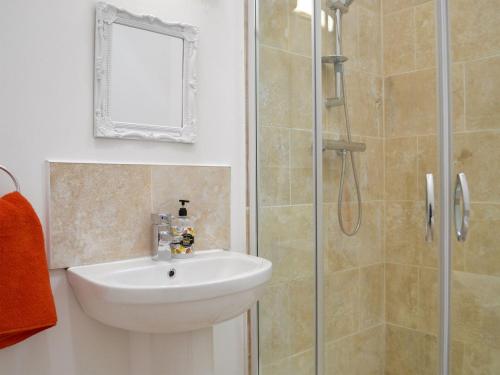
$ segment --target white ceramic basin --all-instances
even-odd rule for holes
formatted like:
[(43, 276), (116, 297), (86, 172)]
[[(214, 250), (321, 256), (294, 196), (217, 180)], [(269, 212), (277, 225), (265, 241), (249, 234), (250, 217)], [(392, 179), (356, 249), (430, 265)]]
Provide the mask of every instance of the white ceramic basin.
[[(105, 324), (133, 331), (156, 333), (171, 333), (197, 330), (233, 318), (246, 311), (261, 297), (266, 283), (271, 277), (272, 265), (268, 260), (239, 253), (219, 250), (198, 251), (194, 257), (189, 259), (176, 259), (166, 262), (154, 261), (149, 257), (84, 266), (72, 267), (68, 269), (68, 279), (82, 307), (88, 315)], [(175, 277), (169, 277), (171, 269), (175, 269)]]

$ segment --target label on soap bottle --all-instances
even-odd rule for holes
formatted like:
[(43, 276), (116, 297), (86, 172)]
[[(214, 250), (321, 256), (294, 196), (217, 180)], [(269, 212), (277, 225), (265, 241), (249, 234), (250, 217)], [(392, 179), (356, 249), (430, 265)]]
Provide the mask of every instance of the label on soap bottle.
[(195, 232), (193, 227), (189, 226), (183, 228), (182, 231), (176, 231), (176, 237), (171, 244), (171, 250), (173, 256), (188, 256), (193, 255), (193, 246), (195, 239)]

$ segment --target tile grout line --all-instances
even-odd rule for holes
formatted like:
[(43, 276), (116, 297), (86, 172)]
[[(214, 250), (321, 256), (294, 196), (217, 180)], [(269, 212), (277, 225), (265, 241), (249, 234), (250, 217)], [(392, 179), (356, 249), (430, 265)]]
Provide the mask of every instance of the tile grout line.
[(419, 4), (413, 5), (407, 6), (409, 7), (404, 7), (400, 9), (393, 10), (386, 13), (383, 13), (382, 11), (382, 16), (393, 15), (397, 13), (398, 13), (409, 10), (409, 9), (414, 8), (425, 5), (427, 3), (432, 1), (434, 0), (427, 0)]
[(467, 104), (466, 106), (467, 98), (467, 84), (466, 82), (467, 78), (466, 69), (467, 67), (465, 61), (462, 65), (462, 74), (463, 82), (462, 86), (463, 92), (463, 116), (464, 116), (463, 120), (464, 124), (463, 123), (464, 132), (466, 132), (468, 128), (467, 123)]
[[(379, 327), (383, 327), (384, 326), (384, 322), (379, 322), (379, 323), (372, 325), (369, 326), (358, 331), (342, 336), (336, 338), (328, 341), (325, 343), (326, 345), (333, 344), (337, 343), (348, 338), (350, 338), (365, 332), (368, 331), (372, 330)], [(338, 374), (341, 375), (343, 374)]]
[(415, 6), (411, 7), (412, 16), (413, 28), (412, 33), (413, 31), (413, 66), (416, 71), (417, 67), (417, 34), (416, 15), (416, 11)]

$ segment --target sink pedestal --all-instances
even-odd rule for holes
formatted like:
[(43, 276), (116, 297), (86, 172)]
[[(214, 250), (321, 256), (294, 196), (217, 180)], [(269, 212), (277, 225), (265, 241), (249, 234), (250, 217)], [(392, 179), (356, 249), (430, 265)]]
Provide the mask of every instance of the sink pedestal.
[(130, 332), (130, 375), (214, 375), (213, 327), (203, 329), (191, 332), (186, 332), (170, 334), (151, 334), (134, 332)]

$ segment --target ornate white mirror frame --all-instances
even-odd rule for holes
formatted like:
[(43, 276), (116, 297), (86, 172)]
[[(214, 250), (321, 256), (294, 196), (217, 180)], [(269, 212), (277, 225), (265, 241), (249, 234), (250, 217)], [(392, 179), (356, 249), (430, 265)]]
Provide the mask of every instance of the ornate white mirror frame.
[[(168, 23), (150, 15), (134, 15), (127, 11), (99, 1), (96, 6), (95, 57), (94, 86), (94, 137), (104, 137), (194, 143), (196, 139), (197, 127), (195, 112), (195, 99), (197, 88), (196, 68), (195, 63), (199, 31), (197, 27), (180, 23)], [(183, 43), (182, 116), (182, 127), (174, 127), (113, 121), (110, 115), (110, 83), (112, 65), (111, 56), (112, 27), (114, 23), (154, 32), (183, 39)]]

